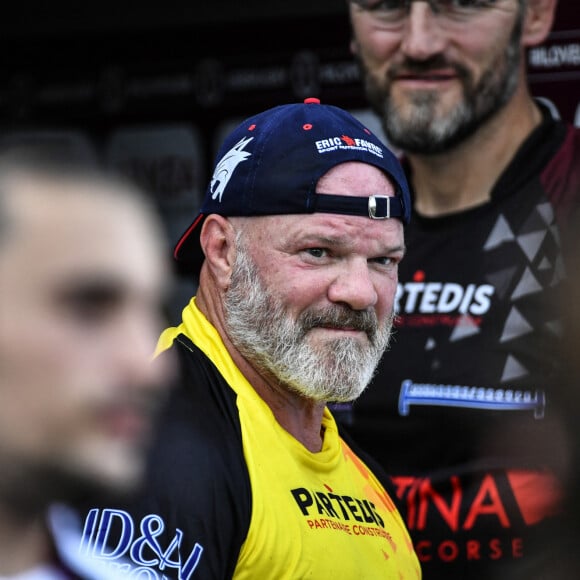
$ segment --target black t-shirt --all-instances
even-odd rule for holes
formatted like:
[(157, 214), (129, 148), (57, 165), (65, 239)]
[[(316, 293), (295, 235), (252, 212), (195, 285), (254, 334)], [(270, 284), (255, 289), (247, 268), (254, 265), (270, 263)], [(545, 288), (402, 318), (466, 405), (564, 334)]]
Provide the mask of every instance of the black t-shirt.
[(332, 408), (337, 418), (392, 477), (404, 515), (422, 565), (425, 580), (499, 578), (501, 569), (533, 557), (532, 539), (554, 522), (550, 518), (558, 508), (561, 486), (553, 479), (562, 455), (558, 412), (551, 402), (562, 384), (560, 355), (563, 324), (559, 297), (566, 270), (561, 246), (580, 199), (580, 131), (545, 116), (543, 123), (531, 134), (497, 182), (489, 202), (470, 210), (438, 218), (425, 218), (414, 213), (406, 232), (407, 255), (400, 265), (396, 305), (398, 317), (390, 349), (383, 358), (374, 381), (355, 403)]

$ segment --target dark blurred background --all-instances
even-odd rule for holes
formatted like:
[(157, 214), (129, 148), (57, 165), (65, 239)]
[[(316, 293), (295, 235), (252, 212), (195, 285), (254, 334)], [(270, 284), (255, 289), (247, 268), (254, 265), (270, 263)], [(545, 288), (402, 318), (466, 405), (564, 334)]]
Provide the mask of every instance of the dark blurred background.
[[(170, 245), (191, 221), (202, 198), (218, 142), (231, 124), (270, 106), (316, 96), (324, 102), (345, 107), (382, 135), (377, 122), (367, 109), (358, 71), (349, 51), (349, 27), (345, 0), (260, 1), (256, 0), (167, 0), (158, 3), (102, 0), (79, 2), (14, 2), (0, 20), (0, 139), (54, 139), (73, 140), (131, 175), (155, 197), (167, 225)], [(555, 113), (580, 125), (580, 13), (577, 0), (560, 0), (555, 28), (547, 42), (527, 55), (532, 91), (552, 103)], [(191, 292), (189, 277), (183, 278), (183, 295)]]

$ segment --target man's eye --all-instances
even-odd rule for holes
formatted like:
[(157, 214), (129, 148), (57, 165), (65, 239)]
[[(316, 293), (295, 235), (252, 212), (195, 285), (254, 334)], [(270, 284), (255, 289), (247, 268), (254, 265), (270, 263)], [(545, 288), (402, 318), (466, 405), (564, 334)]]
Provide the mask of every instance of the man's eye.
[(78, 320), (85, 322), (97, 322), (104, 319), (118, 307), (122, 300), (121, 293), (113, 288), (95, 287), (80, 287), (63, 291), (57, 298), (59, 304), (63, 311)]
[[(474, 9), (488, 7), (495, 4), (498, 0), (431, 0), (429, 3), (435, 11), (443, 10), (445, 11), (457, 9)], [(402, 11), (408, 9), (411, 2), (403, 0), (353, 0), (354, 3), (359, 5), (363, 9), (371, 11), (384, 12)]]
[(80, 296), (72, 299), (68, 302), (69, 311), (74, 314), (77, 318), (87, 321), (97, 321), (104, 318), (116, 308), (117, 301), (111, 297), (90, 297), (86, 296), (82, 297)]
[(446, 4), (454, 7), (463, 8), (477, 8), (490, 6), (496, 2), (496, 0), (440, 0), (440, 3), (444, 5)]
[(324, 257), (328, 254), (327, 250), (326, 250), (322, 248), (308, 248), (306, 251), (308, 254), (316, 258), (320, 258)]
[(378, 264), (381, 266), (385, 266), (388, 267), (396, 265), (398, 262), (392, 258), (391, 257), (381, 256), (383, 257), (378, 257), (371, 260), (369, 261)]

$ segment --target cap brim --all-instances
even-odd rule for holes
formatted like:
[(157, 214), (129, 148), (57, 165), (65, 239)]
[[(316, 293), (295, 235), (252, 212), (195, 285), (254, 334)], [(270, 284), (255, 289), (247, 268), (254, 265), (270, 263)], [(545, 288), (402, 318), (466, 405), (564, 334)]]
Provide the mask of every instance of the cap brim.
[(200, 244), (200, 230), (207, 215), (200, 213), (189, 227), (183, 234), (175, 246), (173, 254), (174, 259), (185, 265), (192, 270), (198, 273), (205, 257)]

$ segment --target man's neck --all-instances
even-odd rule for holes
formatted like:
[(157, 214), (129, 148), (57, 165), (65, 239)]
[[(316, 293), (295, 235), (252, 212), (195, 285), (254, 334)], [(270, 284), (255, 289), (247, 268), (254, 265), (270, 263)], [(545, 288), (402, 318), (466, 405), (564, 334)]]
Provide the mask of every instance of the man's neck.
[(523, 142), (541, 122), (541, 112), (528, 93), (517, 93), (508, 104), (497, 114), (480, 127), (478, 131), (463, 142), (447, 152), (436, 155), (406, 155), (412, 171), (412, 181), (415, 194), (414, 206), (417, 212), (426, 217), (435, 217), (460, 211), (481, 205), (490, 199), (492, 190), (498, 178), (506, 168)]
[(225, 346), (235, 364), (257, 393), (269, 407), (280, 425), (311, 452), (317, 452), (322, 449), (323, 437), (321, 433), (322, 419), (326, 404), (309, 400), (295, 393), (279, 383), (275, 377), (265, 371), (261, 372), (242, 355), (229, 338), (226, 328), (223, 301), (218, 298), (220, 291), (213, 283), (207, 272), (202, 271), (201, 278), (204, 282), (199, 286), (196, 298), (196, 304), (199, 309), (216, 329), (220, 335)]

